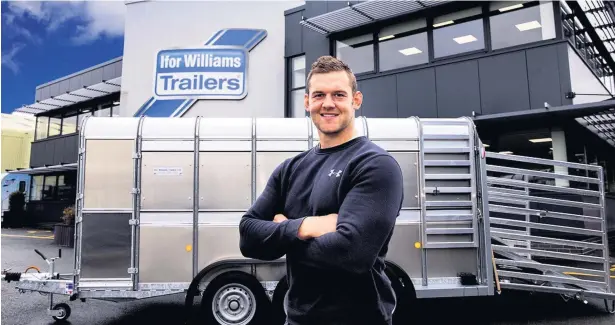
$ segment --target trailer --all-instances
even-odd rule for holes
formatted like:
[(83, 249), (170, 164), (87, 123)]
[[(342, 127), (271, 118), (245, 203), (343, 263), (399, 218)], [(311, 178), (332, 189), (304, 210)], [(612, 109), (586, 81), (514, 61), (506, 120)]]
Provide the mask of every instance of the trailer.
[[(54, 295), (67, 295), (70, 301), (88, 299), (123, 301), (184, 293), (188, 316), (198, 295), (201, 299), (200, 321), (209, 324), (284, 324), (283, 298), (287, 289), (284, 260), (262, 261), (245, 258), (240, 252), (238, 224), (243, 214), (258, 197), (275, 167), (286, 159), (319, 144), (318, 132), (309, 118), (224, 118), (88, 117), (80, 129), (75, 231), (74, 271), (62, 275), (54, 270), (55, 259), (38, 252), (49, 264), (49, 273), (3, 272), (3, 280), (16, 282), (16, 289), (50, 294), (49, 314), (56, 320), (65, 320), (71, 315), (68, 303), (53, 304)], [(401, 320), (415, 299), (450, 297), (492, 296), (510, 289), (552, 293), (583, 301), (588, 298), (604, 299), (607, 312), (615, 311), (615, 295), (611, 289), (602, 167), (597, 166), (486, 152), (471, 118), (358, 118), (358, 132), (389, 152), (400, 164), (404, 179), (404, 202), (396, 223), (387, 258), (387, 272), (399, 301), (394, 317)]]

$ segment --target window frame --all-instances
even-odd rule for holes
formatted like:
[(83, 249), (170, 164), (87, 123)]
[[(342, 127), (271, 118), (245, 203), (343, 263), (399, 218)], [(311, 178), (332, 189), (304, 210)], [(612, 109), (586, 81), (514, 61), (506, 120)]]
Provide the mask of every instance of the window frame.
[[(518, 45), (496, 49), (492, 49), (490, 18), (494, 16), (507, 14), (516, 11), (540, 6), (545, 4), (539, 0), (523, 2), (523, 7), (502, 12), (498, 10), (490, 11), (491, 0), (469, 6), (465, 4), (457, 4), (453, 7), (449, 7), (446, 11), (428, 10), (418, 14), (414, 13), (403, 17), (398, 17), (385, 23), (379, 22), (369, 26), (360, 27), (351, 31), (344, 31), (333, 34), (329, 39), (329, 54), (337, 58), (337, 41), (358, 36), (372, 34), (374, 39), (373, 52), (373, 62), (374, 70), (370, 72), (355, 73), (356, 78), (361, 79), (404, 72), (482, 54), (494, 54), (539, 45), (543, 43), (557, 42), (565, 39), (561, 19), (558, 3), (553, 2), (553, 17), (555, 32), (555, 37), (551, 39), (529, 42)], [(425, 19), (428, 26), (403, 33), (403, 37), (426, 32), (428, 45), (428, 63), (409, 65), (398, 68), (383, 71), (380, 67), (380, 46), (379, 35), (384, 28), (407, 21)], [(482, 29), (485, 48), (477, 50), (435, 58), (434, 47), (434, 30), (448, 27), (471, 21), (482, 20), (483, 24)], [(435, 18), (447, 15), (460, 10), (469, 10), (473, 8), (480, 8), (480, 13), (455, 20), (454, 24), (437, 27), (433, 27), (433, 22)]]
[[(294, 71), (293, 62), (295, 58), (303, 57), (305, 61), (305, 70), (304, 79), (308, 78), (307, 77), (308, 71), (307, 59), (305, 53), (301, 53), (293, 56), (287, 57), (285, 79), (286, 77), (286, 84), (285, 101), (286, 105), (285, 113), (285, 117), (290, 118), (297, 118), (297, 116), (293, 116), (293, 92), (304, 89), (304, 94), (307, 87), (307, 80), (304, 80), (304, 86), (294, 87), (293, 82), (293, 77)], [(307, 115), (307, 111), (304, 116), (305, 118)]]

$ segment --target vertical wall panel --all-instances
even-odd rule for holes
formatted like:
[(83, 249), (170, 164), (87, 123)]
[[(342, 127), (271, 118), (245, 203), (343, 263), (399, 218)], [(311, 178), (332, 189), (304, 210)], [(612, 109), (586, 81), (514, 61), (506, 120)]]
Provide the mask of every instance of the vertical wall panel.
[(573, 104), (572, 99), (567, 99), (565, 96), (566, 93), (572, 91), (572, 85), (569, 64), (568, 50), (569, 44), (567, 43), (562, 43), (557, 45), (557, 57), (552, 58), (553, 60), (557, 60), (559, 69), (560, 86), (562, 105), (569, 105)]
[(425, 117), (437, 117), (437, 101), (435, 73), (435, 69), (429, 68), (397, 74), (397, 97), (398, 117), (404, 118), (412, 116)]
[(60, 93), (64, 94), (65, 93), (69, 91), (70, 91), (70, 81), (68, 80), (62, 80), (59, 85), (59, 89)]
[(49, 86), (50, 92), (50, 97), (54, 97), (59, 95), (60, 93), (59, 87), (59, 83), (54, 83)]
[(558, 106), (562, 105), (562, 99), (564, 95), (561, 91), (560, 77), (557, 49), (556, 45), (531, 49), (526, 50), (528, 77), (530, 96), (530, 103), (531, 109), (542, 108), (545, 102), (552, 106)]
[(299, 24), (303, 13), (303, 11), (299, 11), (289, 15), (285, 17), (285, 33), (286, 37), (285, 44), (285, 56), (289, 57), (303, 53), (303, 39), (302, 34), (304, 27)]
[(479, 66), (480, 88), (482, 111), (483, 115), (525, 110), (530, 109), (530, 104), (525, 51), (515, 52), (483, 58), (478, 60)]
[[(326, 37), (306, 27), (303, 27), (303, 48), (306, 54), (306, 67), (309, 67), (320, 56), (329, 54), (329, 39)], [(314, 1), (310, 0), (305, 2), (305, 12), (304, 14), (307, 19), (327, 12), (327, 2), (323, 1)]]
[(471, 111), (481, 112), (480, 89), (479, 82), (478, 61), (466, 61), (458, 63), (436, 67), (436, 81), (438, 112), (438, 117), (450, 117), (471, 116)]
[(397, 107), (396, 80), (395, 75), (365, 80), (359, 82), (359, 89), (363, 94), (363, 102), (360, 113), (364, 116), (378, 118), (394, 118), (398, 117)]
[(347, 7), (347, 1), (326, 1), (327, 5), (327, 12), (331, 12), (342, 8)]
[(83, 87), (84, 86), (86, 86), (82, 83), (81, 76), (80, 74), (69, 79), (70, 83), (70, 91), (74, 91)]

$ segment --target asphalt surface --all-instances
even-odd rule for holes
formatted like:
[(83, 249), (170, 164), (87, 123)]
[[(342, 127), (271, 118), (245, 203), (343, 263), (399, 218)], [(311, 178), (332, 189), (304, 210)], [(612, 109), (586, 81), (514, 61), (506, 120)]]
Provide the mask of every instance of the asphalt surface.
[[(461, 298), (420, 301), (416, 307), (416, 321), (411, 324), (573, 324), (611, 325), (615, 323), (615, 315), (606, 314), (602, 300), (590, 300), (587, 305), (577, 301), (565, 301), (556, 295), (504, 292), (502, 296), (469, 299)], [(54, 303), (66, 302), (71, 306), (72, 312), (68, 323), (94, 325), (163, 324), (167, 325), (182, 324), (180, 320), (183, 313), (183, 295), (176, 295), (133, 302), (122, 302), (118, 303), (92, 300), (69, 302), (66, 296), (54, 296)], [(1, 265), (3, 269), (10, 268), (14, 271), (23, 271), (32, 264), (46, 271), (46, 264), (34, 251), (35, 247), (48, 257), (57, 255), (58, 247), (53, 244), (51, 232), (17, 229), (19, 230), (2, 229), (1, 246)], [(13, 283), (1, 282), (1, 324), (6, 325), (31, 325), (54, 324), (53, 319), (45, 313), (48, 307), (48, 297), (37, 293), (18, 293)], [(71, 249), (62, 249), (62, 258), (56, 262), (56, 271), (71, 273), (73, 258)], [(615, 287), (615, 278), (611, 284)]]

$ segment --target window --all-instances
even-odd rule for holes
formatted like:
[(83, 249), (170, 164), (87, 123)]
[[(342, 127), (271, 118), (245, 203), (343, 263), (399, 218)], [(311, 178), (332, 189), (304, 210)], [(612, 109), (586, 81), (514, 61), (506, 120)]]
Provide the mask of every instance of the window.
[(490, 25), (492, 49), (499, 49), (528, 43), (555, 38), (555, 30), (553, 6), (550, 2), (526, 8), (527, 4), (512, 2), (495, 2), (491, 4), (491, 11), (495, 10), (495, 15), (490, 18)]
[(379, 65), (380, 71), (385, 71), (410, 66), (429, 63), (428, 43), (427, 32), (413, 34), (411, 33), (427, 26), (425, 18), (421, 20), (408, 22), (384, 28), (379, 32)]
[(94, 115), (98, 117), (110, 117), (111, 115), (111, 107), (107, 105), (102, 108), (94, 112)]
[(307, 75), (306, 70), (306, 60), (304, 55), (291, 58), (291, 82), (290, 103), (290, 111), (291, 117), (302, 117), (306, 116), (306, 113), (304, 105), (304, 98), (306, 83), (306, 79)]
[(56, 198), (57, 194), (57, 176), (53, 175), (49, 176), (49, 175), (44, 177), (44, 184), (42, 192), (42, 200), (53, 200)]
[(37, 175), (39, 176), (33, 176), (32, 179), (31, 187), (30, 200), (33, 201), (42, 200), (43, 182), (44, 181), (43, 176)]
[(37, 117), (36, 134), (36, 140), (43, 139), (47, 138), (48, 130), (49, 117), (42, 116), (38, 116), (40, 117)]
[(111, 116), (114, 117), (119, 117), (120, 115), (120, 103), (118, 102), (113, 102), (112, 105), (111, 112)]
[(75, 173), (70, 173), (58, 176), (57, 199), (60, 200), (74, 200), (76, 195), (75, 190), (75, 186), (73, 185), (76, 181), (75, 177)]
[(66, 117), (63, 119), (62, 128), (62, 134), (71, 134), (76, 132), (77, 130), (77, 115), (73, 115), (75, 116)]
[(49, 120), (49, 132), (48, 136), (50, 137), (60, 135), (61, 131), (62, 119), (57, 117), (50, 117)]
[[(480, 16), (483, 10), (479, 7), (461, 11), (434, 18), (433, 25), (434, 29), (433, 33), (434, 45), (434, 58), (440, 58), (480, 50), (485, 48), (483, 20)], [(466, 21), (478, 15), (477, 19)]]
[(26, 186), (26, 182), (24, 181), (20, 181), (19, 183), (19, 187), (18, 191), (22, 193), (26, 192), (25, 191)]
[(374, 38), (373, 34), (368, 34), (336, 41), (336, 56), (337, 58), (346, 62), (355, 74), (374, 71)]

